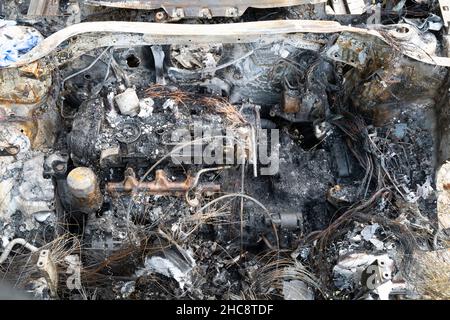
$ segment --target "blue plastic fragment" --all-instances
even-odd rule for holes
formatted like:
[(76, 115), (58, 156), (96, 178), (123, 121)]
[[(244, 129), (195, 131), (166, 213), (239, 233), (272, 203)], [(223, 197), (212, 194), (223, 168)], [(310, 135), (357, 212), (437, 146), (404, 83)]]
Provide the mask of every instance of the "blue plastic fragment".
[(18, 60), (20, 56), (28, 52), (38, 45), (40, 41), (40, 37), (35, 34), (28, 32), (25, 38), (18, 39), (14, 39), (14, 38), (3, 41), (0, 45), (0, 67), (4, 67)]

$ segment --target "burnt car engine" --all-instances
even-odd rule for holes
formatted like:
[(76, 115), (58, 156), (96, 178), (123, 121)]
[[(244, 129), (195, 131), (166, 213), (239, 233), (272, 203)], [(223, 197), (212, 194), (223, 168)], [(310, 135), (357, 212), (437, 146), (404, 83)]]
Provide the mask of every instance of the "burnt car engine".
[[(437, 1), (401, 1), (396, 5), (384, 2), (360, 1), (234, 1), (8, 1), (0, 7), (0, 271), (2, 278), (35, 299), (274, 299), (301, 300), (324, 299), (449, 299), (450, 151), (448, 18)], [(447, 278), (438, 289), (430, 285), (435, 277)]]

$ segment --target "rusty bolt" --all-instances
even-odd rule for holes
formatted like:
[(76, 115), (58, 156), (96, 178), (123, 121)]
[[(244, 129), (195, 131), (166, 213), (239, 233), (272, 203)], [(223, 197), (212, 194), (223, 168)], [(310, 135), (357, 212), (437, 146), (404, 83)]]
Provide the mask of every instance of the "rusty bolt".
[(158, 11), (155, 15), (155, 19), (157, 22), (161, 22), (166, 20), (167, 19), (167, 15), (166, 12), (162, 11)]

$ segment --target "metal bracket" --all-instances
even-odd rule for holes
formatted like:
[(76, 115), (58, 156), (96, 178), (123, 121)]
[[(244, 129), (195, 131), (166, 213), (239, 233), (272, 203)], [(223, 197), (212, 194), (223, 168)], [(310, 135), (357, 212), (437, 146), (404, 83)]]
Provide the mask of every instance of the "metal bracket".
[(42, 250), (39, 255), (37, 266), (46, 280), (50, 289), (50, 293), (52, 297), (57, 297), (58, 279), (57, 267), (53, 261), (50, 256), (50, 250)]
[(439, 0), (439, 4), (441, 11), (442, 19), (448, 35), (449, 31), (450, 13), (450, 0)]

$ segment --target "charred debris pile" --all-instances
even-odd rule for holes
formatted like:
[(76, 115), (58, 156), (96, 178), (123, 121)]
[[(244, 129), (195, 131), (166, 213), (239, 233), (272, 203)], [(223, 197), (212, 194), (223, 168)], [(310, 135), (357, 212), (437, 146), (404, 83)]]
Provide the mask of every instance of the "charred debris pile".
[(298, 0), (298, 6), (277, 7), (277, 0), (263, 8), (249, 0), (249, 8), (204, 7), (200, 19), (194, 5), (170, 10), (170, 1), (154, 1), (165, 8), (118, 8), (115, 1), (29, 1), (6, 1), (1, 9), (0, 35), (0, 133), (0, 274), (2, 281), (31, 298), (52, 299), (450, 299), (449, 229), (450, 225), (450, 125), (446, 11), (440, 9), (445, 1), (396, 1), (378, 5), (368, 1), (318, 1), (314, 6)]

